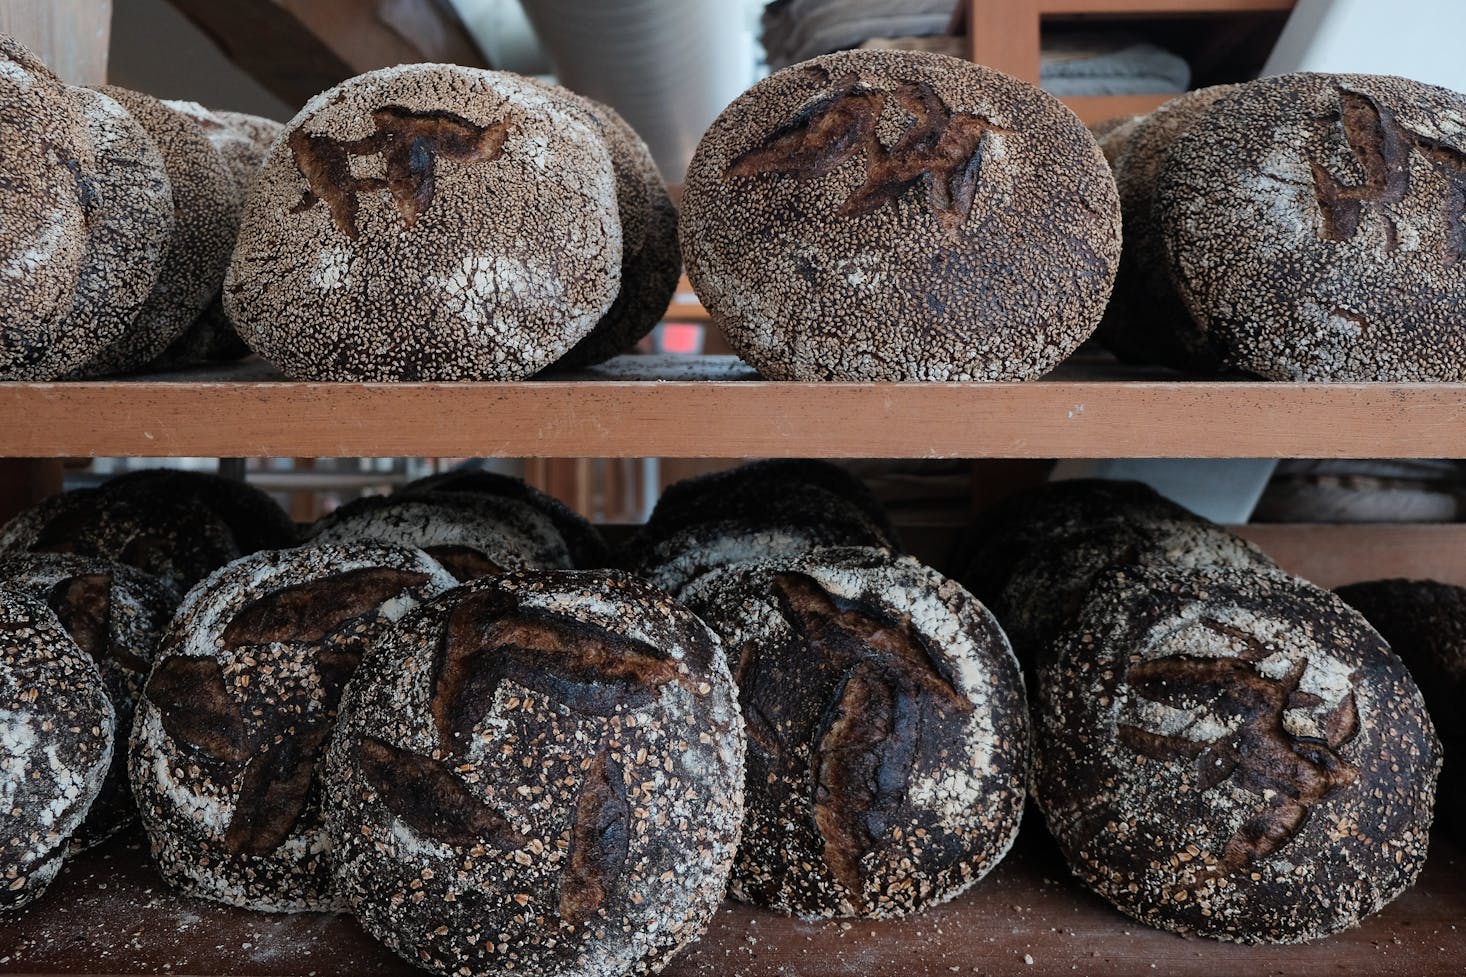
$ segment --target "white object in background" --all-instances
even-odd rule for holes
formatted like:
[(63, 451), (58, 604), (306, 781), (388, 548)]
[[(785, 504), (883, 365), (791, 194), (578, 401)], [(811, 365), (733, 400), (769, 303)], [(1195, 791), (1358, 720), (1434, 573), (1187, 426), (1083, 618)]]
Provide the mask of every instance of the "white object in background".
[(1050, 476), (1051, 482), (1081, 478), (1098, 478), (1139, 481), (1149, 485), (1162, 495), (1203, 517), (1222, 524), (1239, 524), (1248, 522), (1277, 465), (1274, 459), (1107, 459), (1103, 460), (1061, 460)]
[(1295, 7), (1265, 66), (1264, 75), (1301, 71), (1344, 72), (1397, 75), (1459, 91), (1466, 91), (1466, 58), (1462, 49), (1462, 35), (1466, 28), (1466, 0), (1298, 0)]
[(647, 142), (666, 182), (680, 183), (700, 137), (725, 106), (751, 84), (754, 60), (743, 5), (729, 0), (620, 0), (614, 3), (587, 3), (582, 0), (524, 0), (524, 9), (556, 67), (559, 81), (570, 89), (613, 106)]
[(492, 68), (527, 75), (545, 75), (551, 71), (550, 61), (524, 11), (520, 0), (449, 0)]

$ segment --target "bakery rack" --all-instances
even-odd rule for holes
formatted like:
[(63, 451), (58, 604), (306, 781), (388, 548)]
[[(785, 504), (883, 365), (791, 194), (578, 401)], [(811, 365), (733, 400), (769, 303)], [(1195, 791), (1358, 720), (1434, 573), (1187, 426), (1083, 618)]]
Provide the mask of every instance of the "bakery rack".
[[(421, 455), (730, 457), (1466, 457), (1466, 384), (1300, 384), (1188, 378), (1168, 371), (1124, 367), (1098, 353), (1082, 352), (1048, 378), (1024, 384), (831, 384), (764, 381), (732, 357), (624, 357), (590, 371), (518, 383), (343, 384), (287, 382), (258, 360), (223, 368), (87, 383), (0, 383), (0, 459), (81, 456), (366, 456)], [(805, 923), (729, 904), (720, 910), (707, 936), (668, 967), (670, 977), (876, 974), (1333, 974), (1347, 968), (1378, 974), (1459, 974), (1466, 954), (1466, 854), (1447, 836), (1437, 836), (1421, 883), (1362, 927), (1308, 946), (1249, 948), (1185, 939), (1134, 924), (1075, 884), (1036, 819), (1029, 820), (1014, 852), (990, 877), (953, 903), (904, 922)], [(348, 918), (253, 914), (175, 895), (152, 871), (138, 841), (78, 859), (39, 903), (18, 918), (0, 920), (0, 972), (40, 975), (165, 974), (316, 977), (418, 973), (369, 941)], [(1239, 527), (1286, 568), (1325, 585), (1386, 575), (1426, 575), (1466, 584), (1466, 525), (1264, 526)], [(940, 528), (912, 535), (913, 549), (939, 554), (951, 531)]]

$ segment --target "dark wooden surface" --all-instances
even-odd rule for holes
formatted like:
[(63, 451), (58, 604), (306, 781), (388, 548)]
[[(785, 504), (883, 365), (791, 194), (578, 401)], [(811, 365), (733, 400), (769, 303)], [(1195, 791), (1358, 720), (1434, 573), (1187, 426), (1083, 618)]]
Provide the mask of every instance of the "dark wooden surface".
[[(1377, 975), (1461, 974), (1466, 963), (1466, 919), (1466, 891), (1461, 850), (1438, 836), (1420, 884), (1360, 927), (1308, 946), (1248, 947), (1185, 938), (1139, 926), (1075, 885), (1032, 811), (1014, 851), (989, 877), (954, 902), (905, 921), (806, 923), (728, 903), (719, 911), (706, 937), (667, 966), (667, 977), (894, 975), (942, 977), (949, 974), (1098, 975), (1331, 975), (1350, 972)], [(268, 916), (177, 896), (149, 869), (140, 841), (77, 859), (37, 905), (0, 925), (0, 973), (38, 975), (233, 975), (237, 977), (361, 977), (421, 973), (373, 944), (349, 918), (313, 914)]]

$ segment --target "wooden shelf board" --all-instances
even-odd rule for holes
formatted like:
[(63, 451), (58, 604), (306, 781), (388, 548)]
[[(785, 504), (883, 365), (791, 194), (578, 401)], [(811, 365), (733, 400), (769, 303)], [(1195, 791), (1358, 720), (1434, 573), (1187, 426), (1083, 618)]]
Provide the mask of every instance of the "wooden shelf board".
[(1466, 457), (1466, 384), (1308, 384), (1189, 378), (1167, 370), (1126, 368), (1105, 357), (1081, 353), (1042, 381), (1017, 384), (766, 383), (733, 357), (623, 357), (587, 372), (518, 383), (287, 383), (258, 360), (218, 369), (84, 383), (0, 383), (0, 457), (128, 456), (202, 456), (797, 457)]
[(1160, 16), (1204, 16), (1249, 13), (1275, 13), (1292, 11), (1296, 0), (1036, 0), (1038, 11), (1044, 15), (1084, 15), (1107, 16), (1133, 15)]
[[(1466, 860), (1454, 842), (1437, 836), (1419, 885), (1360, 927), (1310, 945), (1247, 947), (1179, 937), (1132, 922), (1074, 883), (1037, 817), (1030, 812), (1014, 850), (990, 876), (953, 902), (904, 921), (807, 923), (733, 904), (723, 906), (702, 941), (679, 956), (662, 972), (669, 977), (754, 977), (795, 974), (806, 977), (877, 973), (943, 977), (953, 974), (1095, 975), (1157, 973), (1176, 977), (1283, 973), (1296, 977), (1352, 972), (1389, 975), (1457, 974), (1466, 949)], [(315, 914), (281, 915), (254, 913), (177, 895), (150, 868), (140, 840), (76, 858), (42, 899), (0, 927), (0, 973), (36, 975), (233, 975), (237, 977), (374, 977), (423, 974), (376, 945), (348, 918)]]
[(1152, 94), (1095, 96), (1067, 96), (1060, 98), (1087, 126), (1116, 117), (1147, 114), (1174, 98), (1182, 93), (1157, 93)]

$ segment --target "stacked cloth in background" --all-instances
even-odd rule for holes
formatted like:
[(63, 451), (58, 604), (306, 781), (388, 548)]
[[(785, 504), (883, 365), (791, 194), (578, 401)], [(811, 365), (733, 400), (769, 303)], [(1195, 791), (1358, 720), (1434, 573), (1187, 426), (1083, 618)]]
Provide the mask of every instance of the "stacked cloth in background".
[(1281, 461), (1253, 515), (1253, 522), (1452, 522), (1466, 519), (1466, 463), (1450, 460), (1415, 459), (1377, 460), (1326, 459)]
[(761, 42), (764, 46), (769, 67), (775, 70), (825, 53), (857, 47), (869, 38), (922, 37), (947, 33), (955, 5), (953, 0), (775, 0), (766, 5), (762, 18)]

